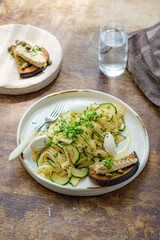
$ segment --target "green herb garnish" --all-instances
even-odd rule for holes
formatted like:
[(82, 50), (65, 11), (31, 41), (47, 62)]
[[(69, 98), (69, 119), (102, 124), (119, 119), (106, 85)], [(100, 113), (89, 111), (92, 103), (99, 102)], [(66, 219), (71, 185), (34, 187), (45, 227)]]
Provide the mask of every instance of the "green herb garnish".
[(22, 43), (18, 40), (17, 40), (14, 42), (18, 45), (20, 45)]
[(105, 130), (105, 127), (103, 127), (105, 126), (101, 127), (101, 129), (104, 133)]
[(31, 51), (32, 49), (31, 54), (32, 56), (36, 56), (38, 51), (40, 51), (40, 48), (35, 46), (33, 47), (32, 47)]
[[(81, 134), (84, 132), (88, 135), (88, 133), (84, 128), (84, 127), (88, 127), (94, 130), (95, 125), (94, 122), (96, 122), (98, 119), (103, 117), (103, 115), (96, 112), (94, 108), (92, 111), (87, 107), (82, 114), (78, 114), (76, 117), (72, 118), (69, 120), (67, 120), (63, 114), (59, 116), (58, 122), (59, 124), (58, 129), (54, 130), (54, 134), (58, 137), (61, 134), (63, 137), (64, 138), (72, 141), (72, 143), (76, 142)], [(84, 136), (83, 139), (84, 140), (86, 141), (88, 139), (87, 136)], [(102, 131), (105, 131), (105, 127), (102, 127)], [(100, 138), (99, 136), (98, 136), (101, 141), (103, 142)]]
[(111, 168), (115, 161), (113, 158), (109, 157), (105, 160), (104, 159), (104, 164), (103, 164), (107, 169), (111, 169)]
[(112, 177), (116, 176), (116, 172), (112, 172), (111, 175), (112, 173)]
[(52, 143), (50, 140), (47, 144), (47, 147), (49, 147), (53, 144)]
[(53, 138), (49, 136), (47, 137), (51, 140), (53, 140)]
[(69, 122), (68, 124), (65, 120), (63, 121), (62, 119), (62, 122), (60, 126), (59, 125), (59, 130), (54, 131), (55, 134), (59, 134), (57, 133), (62, 132), (64, 136), (64, 138), (71, 140), (76, 140), (74, 139), (79, 137), (77, 136), (82, 133), (84, 131), (83, 128), (79, 127), (81, 126), (75, 126), (78, 124), (73, 123), (75, 122), (69, 124)]
[(55, 159), (58, 155), (58, 152), (52, 155), (55, 157)]
[(14, 55), (13, 50), (10, 50), (10, 55), (11, 55), (10, 59), (12, 60), (14, 57)]
[(17, 59), (17, 63), (20, 65), (22, 65), (22, 63), (20, 59)]

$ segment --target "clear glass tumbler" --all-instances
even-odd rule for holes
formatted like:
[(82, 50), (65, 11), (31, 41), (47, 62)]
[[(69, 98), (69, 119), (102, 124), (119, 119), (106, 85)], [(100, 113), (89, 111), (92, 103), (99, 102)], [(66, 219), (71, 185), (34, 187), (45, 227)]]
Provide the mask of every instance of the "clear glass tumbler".
[(101, 25), (100, 30), (99, 44), (98, 51), (99, 67), (102, 73), (108, 76), (112, 76), (113, 77), (121, 75), (124, 71), (126, 67), (128, 50), (128, 30), (126, 24), (122, 22), (114, 20), (111, 20), (106, 23)]

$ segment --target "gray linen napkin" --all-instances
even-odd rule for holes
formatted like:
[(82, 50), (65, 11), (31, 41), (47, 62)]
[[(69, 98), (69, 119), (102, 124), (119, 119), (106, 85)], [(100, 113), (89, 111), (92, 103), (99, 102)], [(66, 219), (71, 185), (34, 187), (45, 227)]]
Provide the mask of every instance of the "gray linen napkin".
[(160, 106), (160, 22), (158, 23), (152, 27), (145, 29), (136, 31), (129, 34), (129, 42), (128, 63), (128, 67), (127, 65), (128, 70), (133, 76), (134, 80), (141, 90), (155, 105)]

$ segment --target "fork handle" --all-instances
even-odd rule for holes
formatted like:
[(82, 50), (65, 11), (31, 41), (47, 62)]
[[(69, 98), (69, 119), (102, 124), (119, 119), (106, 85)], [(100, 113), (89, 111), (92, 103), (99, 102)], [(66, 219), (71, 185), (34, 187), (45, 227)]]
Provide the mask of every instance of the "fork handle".
[(33, 139), (38, 133), (38, 132), (35, 128), (29, 135), (29, 136), (22, 141), (21, 144), (20, 144), (13, 150), (9, 156), (9, 161), (12, 161), (16, 159), (23, 151)]

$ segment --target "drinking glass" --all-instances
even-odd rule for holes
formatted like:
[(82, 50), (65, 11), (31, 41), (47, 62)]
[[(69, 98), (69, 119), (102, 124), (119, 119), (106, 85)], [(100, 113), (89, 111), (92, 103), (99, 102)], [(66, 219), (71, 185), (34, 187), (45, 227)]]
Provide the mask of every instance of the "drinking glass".
[(127, 60), (128, 46), (128, 30), (126, 24), (122, 22), (115, 20), (111, 20), (106, 23), (101, 25), (100, 30), (99, 44), (98, 51), (99, 67), (102, 73), (108, 76), (114, 77), (117, 76), (121, 75), (124, 71), (126, 67)]

